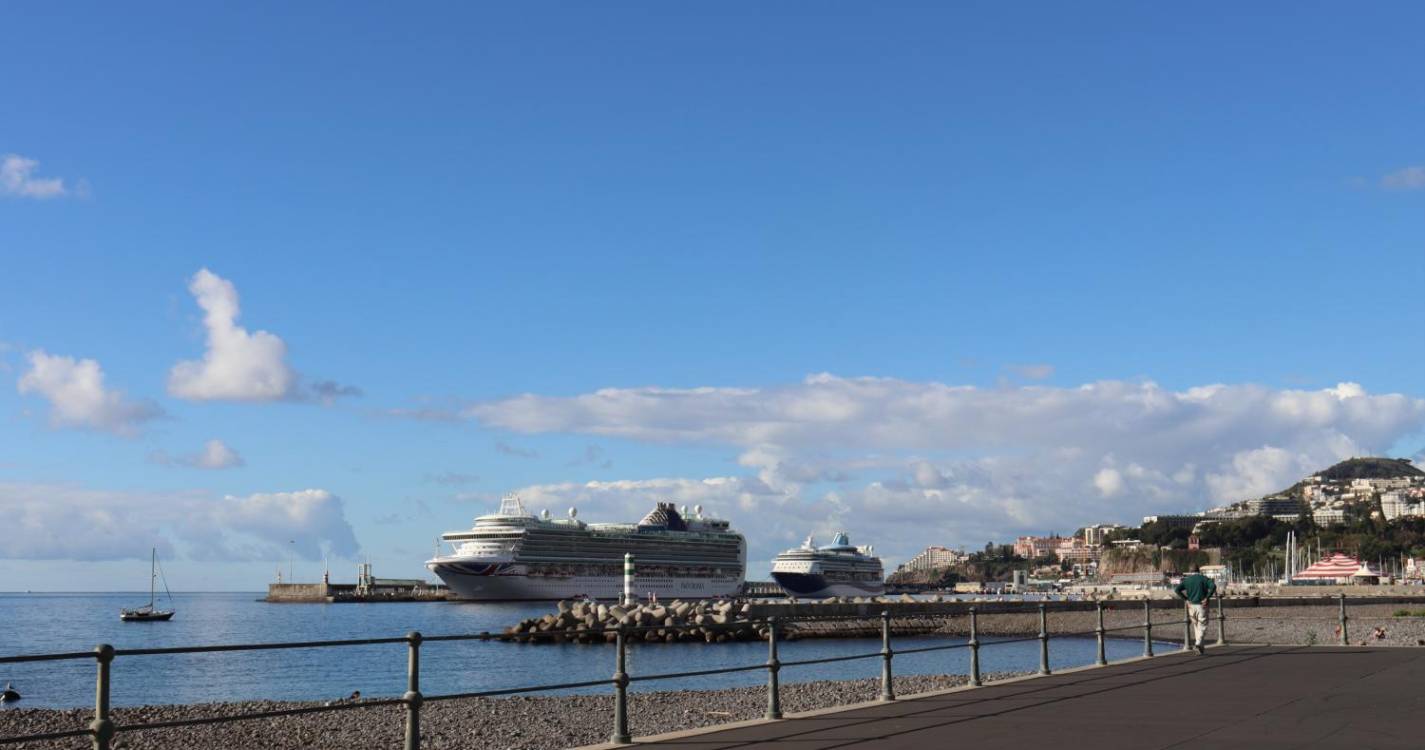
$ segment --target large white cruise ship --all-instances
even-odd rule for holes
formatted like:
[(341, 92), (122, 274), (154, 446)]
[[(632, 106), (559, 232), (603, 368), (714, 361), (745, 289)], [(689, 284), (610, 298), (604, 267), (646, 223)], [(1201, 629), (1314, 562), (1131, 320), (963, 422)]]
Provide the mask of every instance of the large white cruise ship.
[(547, 510), (536, 516), (526, 511), (518, 497), (506, 497), (495, 514), (479, 516), (470, 530), (444, 533), (440, 539), (454, 547), (453, 553), (429, 560), (426, 566), (462, 598), (477, 600), (551, 600), (583, 596), (612, 599), (622, 594), (624, 554), (633, 553), (635, 561), (634, 593), (641, 598), (653, 593), (661, 598), (706, 598), (735, 595), (741, 589), (745, 576), (746, 542), (741, 534), (731, 530), (728, 521), (704, 516), (699, 505), (689, 518), (686, 506), (680, 511), (671, 503), (660, 503), (638, 523), (586, 523), (577, 518), (577, 509), (570, 508), (568, 518), (553, 519)]
[(831, 544), (818, 547), (810, 535), (800, 547), (788, 550), (775, 557), (771, 576), (789, 595), (811, 598), (838, 596), (878, 596), (884, 593), (883, 566), (871, 546), (853, 547), (844, 531), (835, 535)]

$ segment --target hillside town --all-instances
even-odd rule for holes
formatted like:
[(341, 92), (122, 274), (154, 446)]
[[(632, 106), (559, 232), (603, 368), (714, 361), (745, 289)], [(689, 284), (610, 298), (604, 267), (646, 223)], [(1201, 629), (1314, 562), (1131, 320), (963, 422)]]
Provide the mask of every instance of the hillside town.
[(1010, 591), (1023, 586), (1060, 586), (1080, 584), (1154, 584), (1196, 566), (1219, 580), (1238, 582), (1340, 583), (1425, 582), (1425, 473), (1406, 459), (1353, 458), (1311, 475), (1280, 492), (1190, 514), (1160, 514), (1143, 517), (1139, 527), (1107, 522), (1085, 526), (1067, 535), (1021, 536), (1006, 544), (991, 542), (977, 552), (932, 545), (898, 567), (888, 580), (892, 586), (909, 590), (940, 588), (968, 591)]

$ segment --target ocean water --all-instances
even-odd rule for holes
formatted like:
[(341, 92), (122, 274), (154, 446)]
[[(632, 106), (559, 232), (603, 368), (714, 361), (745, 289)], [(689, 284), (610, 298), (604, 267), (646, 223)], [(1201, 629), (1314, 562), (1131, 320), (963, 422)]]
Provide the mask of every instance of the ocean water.
[[(166, 623), (125, 623), (118, 620), (119, 608), (144, 603), (144, 594), (0, 594), (0, 656), (88, 650), (103, 642), (119, 649), (402, 636), (413, 629), (429, 635), (497, 632), (521, 619), (554, 611), (551, 603), (413, 603), (271, 604), (260, 601), (260, 593), (175, 593), (176, 618)], [(112, 704), (120, 706), (260, 699), (319, 700), (343, 697), (358, 689), (365, 696), (398, 696), (405, 690), (406, 648), (405, 644), (291, 650), (118, 657), (112, 667)], [(427, 694), (489, 690), (531, 685), (609, 679), (614, 670), (614, 647), (599, 645), (543, 645), (471, 641), (422, 645), (421, 688)], [(19, 707), (92, 707), (95, 675), (94, 660), (0, 664), (0, 685), (10, 680), (24, 696)], [(766, 662), (766, 643), (635, 644), (629, 649), (628, 670), (633, 675), (728, 667)], [(783, 661), (876, 652), (881, 645), (876, 639), (816, 639), (780, 644)], [(880, 659), (783, 668), (783, 683), (880, 676)], [(895, 656), (896, 674), (967, 673), (967, 649)], [(765, 671), (633, 683), (631, 690), (706, 689), (765, 684)], [(1038, 666), (1038, 643), (1026, 642), (981, 649), (983, 671), (1031, 671)], [(1057, 669), (1091, 663), (1095, 655), (1092, 638), (1052, 638), (1051, 665)], [(896, 638), (892, 643), (905, 648), (964, 642), (959, 638), (922, 636)], [(1140, 655), (1141, 642), (1109, 639), (1110, 660)], [(596, 687), (581, 692), (602, 692), (611, 688)]]

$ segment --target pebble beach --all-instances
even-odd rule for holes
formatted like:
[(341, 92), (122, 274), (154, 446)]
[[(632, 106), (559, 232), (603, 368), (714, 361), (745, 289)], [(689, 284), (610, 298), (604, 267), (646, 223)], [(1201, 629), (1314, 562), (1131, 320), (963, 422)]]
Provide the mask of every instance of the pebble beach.
[[(604, 742), (610, 734), (613, 711), (612, 694), (547, 697), (480, 698), (428, 703), (422, 708), (422, 747), (434, 750), (552, 750)], [(402, 706), (376, 706), (372, 708), (118, 734), (112, 748), (171, 750), (262, 748), (273, 750), (379, 748), (398, 748), (402, 745), (405, 710)], [(629, 701), (630, 730), (636, 736), (701, 727), (763, 717), (766, 709), (766, 688), (738, 688), (725, 690), (630, 693)], [(791, 713), (873, 700), (879, 695), (880, 680), (866, 679), (782, 685), (781, 693), (783, 712)], [(115, 723), (141, 723), (262, 711), (316, 704), (258, 702), (114, 709)], [(0, 712), (0, 736), (81, 728), (93, 718), (90, 710), (10, 709)], [(894, 683), (898, 694), (906, 695), (961, 686), (967, 681), (964, 675), (897, 676)], [(13, 745), (31, 750), (59, 748), (89, 749), (88, 737)], [(1009, 674), (992, 674), (985, 679), (1005, 679)]]

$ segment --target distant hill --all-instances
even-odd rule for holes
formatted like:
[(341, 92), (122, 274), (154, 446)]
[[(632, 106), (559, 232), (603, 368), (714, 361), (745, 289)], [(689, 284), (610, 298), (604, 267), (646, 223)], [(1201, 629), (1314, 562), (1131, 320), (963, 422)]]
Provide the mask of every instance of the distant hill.
[[(1382, 479), (1425, 476), (1425, 472), (1411, 463), (1410, 459), (1400, 458), (1370, 457), (1359, 457), (1345, 460), (1312, 475), (1326, 480), (1345, 481), (1356, 479)], [(1304, 499), (1306, 487), (1311, 484), (1310, 477), (1280, 491), (1265, 497), (1288, 497)], [(1248, 501), (1244, 500), (1228, 505), (1233, 508), (1245, 508)]]
[(1348, 459), (1320, 472), (1315, 475), (1327, 480), (1382, 479), (1425, 476), (1425, 472), (1415, 466), (1407, 459), (1402, 458), (1363, 457)]

